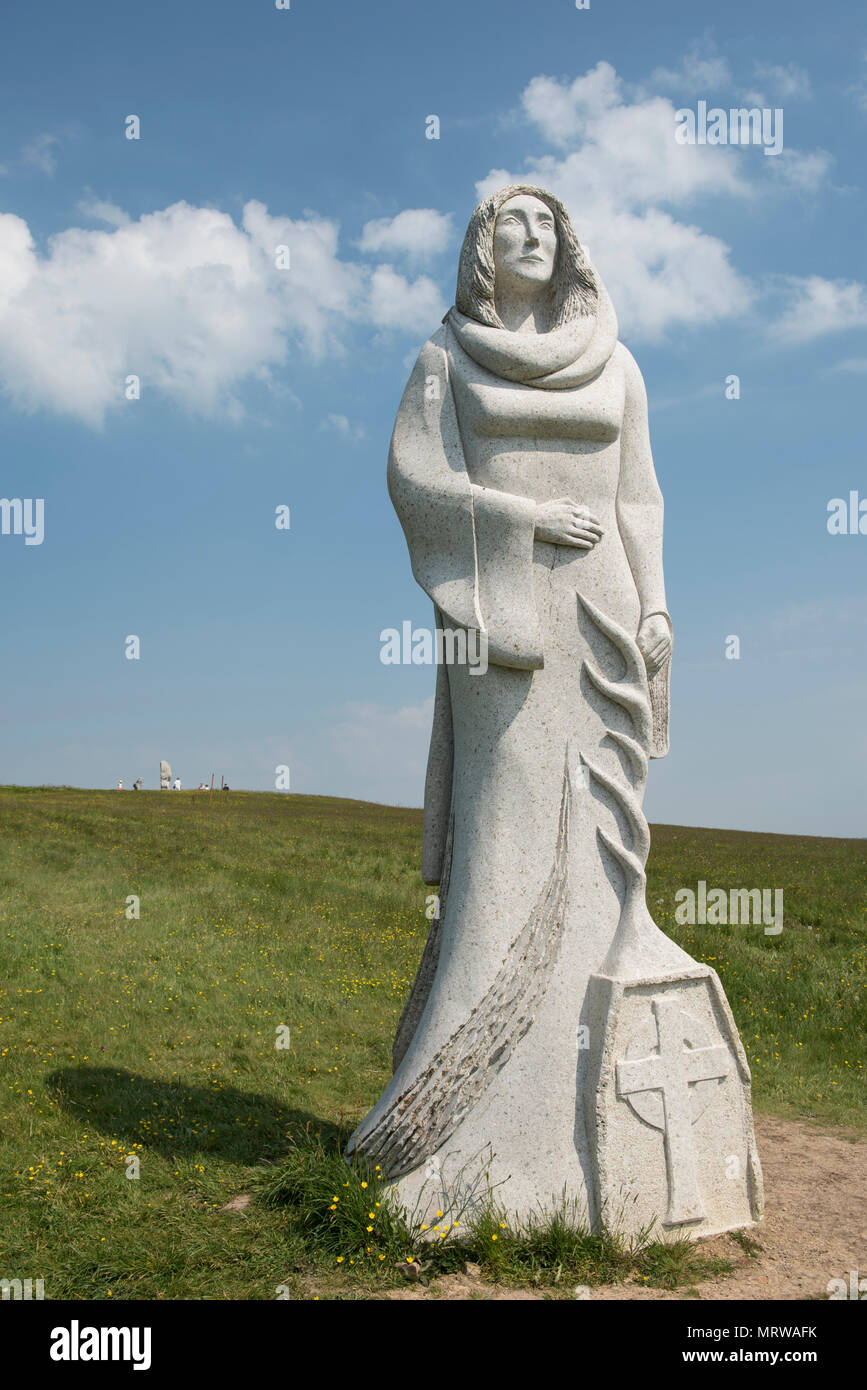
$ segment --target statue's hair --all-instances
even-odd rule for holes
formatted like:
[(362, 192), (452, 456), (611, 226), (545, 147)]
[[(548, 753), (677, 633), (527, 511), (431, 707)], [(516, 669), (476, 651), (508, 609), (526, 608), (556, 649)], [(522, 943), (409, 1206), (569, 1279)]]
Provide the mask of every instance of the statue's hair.
[(556, 329), (575, 317), (595, 312), (598, 296), (598, 289), (592, 269), (578, 240), (568, 214), (562, 202), (548, 191), (531, 185), (514, 184), (505, 187), (481, 201), (472, 214), (460, 254), (455, 303), (457, 309), (466, 316), (492, 327), (504, 327), (495, 307), (494, 232), (499, 211), (507, 201), (518, 195), (532, 195), (547, 205), (554, 218), (557, 233), (558, 249), (553, 272), (548, 290), (550, 326)]

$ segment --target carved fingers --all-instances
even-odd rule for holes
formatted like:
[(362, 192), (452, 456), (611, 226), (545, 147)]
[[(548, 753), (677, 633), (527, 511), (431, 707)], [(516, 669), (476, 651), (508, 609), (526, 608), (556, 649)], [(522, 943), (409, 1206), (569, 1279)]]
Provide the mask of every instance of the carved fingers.
[(638, 646), (644, 657), (648, 672), (653, 675), (670, 655), (672, 650), (672, 640), (667, 620), (660, 614), (652, 614), (641, 623), (636, 639)]
[(569, 497), (563, 497), (538, 505), (535, 534), (537, 539), (556, 544), (572, 546), (576, 548), (589, 549), (602, 538), (603, 529), (597, 517), (584, 505)]

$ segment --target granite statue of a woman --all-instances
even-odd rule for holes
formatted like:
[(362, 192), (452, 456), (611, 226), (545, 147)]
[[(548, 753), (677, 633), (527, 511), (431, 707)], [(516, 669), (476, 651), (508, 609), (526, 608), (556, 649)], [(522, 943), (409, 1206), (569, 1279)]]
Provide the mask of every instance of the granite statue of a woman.
[(472, 215), (461, 252), (455, 305), (422, 349), (399, 408), (389, 459), (389, 491), (406, 535), (414, 576), (433, 601), (438, 629), (468, 633), (484, 650), (488, 665), (440, 664), (425, 796), (423, 878), (439, 887), (439, 910), (395, 1038), (393, 1079), (353, 1135), (348, 1150), (381, 1165), (396, 1199), (419, 1218), (494, 1193), (500, 1206), (520, 1220), (567, 1203), (580, 1219), (633, 1231), (656, 1221), (659, 1235), (703, 1234), (751, 1224), (761, 1213), (761, 1175), (754, 1143), (747, 1062), (716, 972), (695, 962), (655, 925), (644, 902), (649, 830), (641, 808), (649, 760), (668, 748), (668, 676), (673, 641), (662, 568), (663, 505), (651, 457), (644, 381), (630, 352), (619, 342), (615, 308), (559, 200), (540, 188), (512, 185), (485, 199)]

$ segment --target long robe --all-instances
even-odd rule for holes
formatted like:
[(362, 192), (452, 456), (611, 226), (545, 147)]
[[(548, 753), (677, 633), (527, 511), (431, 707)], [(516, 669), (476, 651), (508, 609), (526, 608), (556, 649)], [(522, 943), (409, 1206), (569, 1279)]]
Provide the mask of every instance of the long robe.
[[(434, 602), (438, 626), (481, 632), (489, 665), (484, 675), (465, 665), (440, 666), (425, 798), (423, 877), (440, 885), (439, 908), (395, 1041), (393, 1079), (348, 1145), (381, 1165), (405, 1206), (424, 1216), (445, 1186), (470, 1198), (502, 1183), (510, 1209), (525, 1213), (567, 1196), (586, 1214), (592, 1205), (591, 1162), (582, 1101), (588, 982), (591, 974), (630, 955), (660, 970), (693, 964), (653, 923), (643, 902), (649, 833), (641, 808), (648, 759), (667, 749), (667, 669), (651, 685), (635, 638), (643, 615), (666, 611), (660, 555), (636, 576), (637, 551), (625, 543), (637, 516), (661, 537), (661, 500), (650, 453), (643, 382), (630, 354), (614, 339), (600, 348), (603, 314), (575, 364), (565, 366), (552, 337), (545, 364), (516, 363), (509, 380), (488, 347), (514, 344), (516, 334), (477, 333), (453, 313), (422, 350), (399, 408), (389, 460), (389, 491), (405, 531), (415, 576)], [(536, 504), (565, 494), (586, 502), (604, 522), (605, 538), (588, 552), (535, 539)]]

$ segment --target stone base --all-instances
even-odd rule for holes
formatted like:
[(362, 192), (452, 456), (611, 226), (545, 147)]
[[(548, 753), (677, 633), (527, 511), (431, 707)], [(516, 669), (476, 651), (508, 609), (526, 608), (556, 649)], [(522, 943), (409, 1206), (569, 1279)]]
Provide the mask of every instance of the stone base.
[(696, 1238), (754, 1225), (763, 1215), (763, 1187), (752, 1122), (749, 1067), (720, 981), (712, 968), (696, 965), (694, 970), (629, 979), (592, 975), (589, 988), (589, 1058), (585, 1110), (595, 1178), (596, 1222), (631, 1236), (646, 1230), (656, 1240)]

